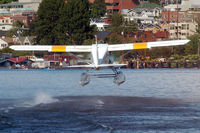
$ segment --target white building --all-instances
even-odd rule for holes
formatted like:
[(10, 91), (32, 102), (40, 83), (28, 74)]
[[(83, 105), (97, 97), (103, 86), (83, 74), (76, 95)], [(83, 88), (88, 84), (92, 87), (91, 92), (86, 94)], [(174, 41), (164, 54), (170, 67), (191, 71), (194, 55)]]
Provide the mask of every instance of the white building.
[(100, 31), (105, 31), (105, 30), (108, 26), (109, 24), (106, 23), (100, 19), (96, 20), (91, 19), (90, 24), (91, 25), (96, 25), (96, 26), (99, 32)]
[(8, 43), (5, 41), (1, 39), (0, 40), (0, 49), (2, 49), (6, 47), (8, 47)]
[(0, 24), (0, 30), (3, 31), (8, 31), (12, 29), (13, 27), (13, 25), (9, 24)]
[[(176, 22), (172, 23), (170, 23), (169, 34), (169, 38), (172, 39), (177, 39), (177, 37), (180, 39), (185, 39), (189, 36), (194, 35), (196, 33), (197, 25), (196, 23), (192, 22), (182, 22), (178, 23), (178, 26)], [(178, 32), (178, 36), (177, 34)]]
[(181, 4), (170, 4), (166, 6), (164, 6), (164, 9), (170, 11), (176, 11), (177, 9), (181, 11), (192, 10), (197, 10), (195, 9), (199, 10), (200, 8), (200, 1), (198, 0), (182, 0)]
[(152, 9), (150, 8), (140, 8), (130, 9), (129, 11), (124, 13), (124, 18), (128, 21), (135, 21), (139, 20), (143, 23), (154, 23), (154, 20), (160, 17), (162, 10), (162, 9), (157, 7)]

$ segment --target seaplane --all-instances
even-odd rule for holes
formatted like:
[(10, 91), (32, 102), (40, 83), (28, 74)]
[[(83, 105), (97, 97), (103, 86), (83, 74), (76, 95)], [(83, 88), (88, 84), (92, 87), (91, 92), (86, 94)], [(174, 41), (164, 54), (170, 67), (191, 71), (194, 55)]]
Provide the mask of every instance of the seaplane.
[[(124, 83), (126, 79), (125, 76), (122, 71), (118, 70), (122, 67), (128, 65), (126, 64), (121, 64), (109, 63), (111, 62), (105, 63), (106, 59), (110, 58), (109, 57), (109, 53), (111, 52), (118, 51), (126, 51), (142, 49), (150, 49), (156, 47), (161, 47), (172, 46), (183, 45), (187, 44), (190, 40), (177, 40), (163, 41), (149, 42), (137, 43), (117, 44), (98, 44), (96, 38), (96, 44), (80, 46), (81, 45), (70, 45), (72, 46), (66, 45), (13, 45), (9, 47), (12, 49), (18, 51), (38, 51), (59, 52), (63, 52), (76, 53), (87, 52), (91, 53), (91, 62), (86, 65), (77, 65), (69, 66), (69, 68), (87, 68), (87, 71), (82, 73), (80, 77), (79, 84), (83, 86), (87, 85), (90, 81), (90, 77), (105, 78), (114, 78), (113, 82), (118, 85)], [(112, 73), (108, 74), (90, 74), (88, 73), (90, 69), (94, 69), (98, 70), (102, 68), (110, 68), (112, 69)]]

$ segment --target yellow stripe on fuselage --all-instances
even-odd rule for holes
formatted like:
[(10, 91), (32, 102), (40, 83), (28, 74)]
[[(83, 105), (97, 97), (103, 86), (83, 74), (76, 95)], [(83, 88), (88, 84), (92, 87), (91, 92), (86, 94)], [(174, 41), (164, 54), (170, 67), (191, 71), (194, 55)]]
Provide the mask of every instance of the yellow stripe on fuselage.
[(147, 49), (147, 43), (134, 43), (133, 45), (133, 49)]
[(66, 46), (52, 46), (52, 52), (66, 52)]

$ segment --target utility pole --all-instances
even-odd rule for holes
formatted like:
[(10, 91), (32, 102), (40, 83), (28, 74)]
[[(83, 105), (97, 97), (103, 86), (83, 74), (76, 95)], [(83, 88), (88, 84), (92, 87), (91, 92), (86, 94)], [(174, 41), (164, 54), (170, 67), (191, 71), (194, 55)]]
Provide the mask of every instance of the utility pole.
[[(122, 62), (124, 65), (124, 51), (122, 51)], [(123, 5), (123, 0), (121, 0), (121, 13), (122, 15)], [(124, 27), (125, 29), (124, 25), (124, 21), (123, 24), (123, 38), (124, 36)]]
[(123, 0), (121, 0), (121, 12), (122, 14), (123, 6)]
[(199, 38), (198, 49), (198, 57), (200, 57), (200, 40)]
[(179, 32), (178, 34), (179, 30), (179, 25), (178, 27), (179, 19), (179, 13), (178, 4), (178, 0), (176, 0), (177, 8), (177, 41), (179, 38), (179, 34), (178, 36)]

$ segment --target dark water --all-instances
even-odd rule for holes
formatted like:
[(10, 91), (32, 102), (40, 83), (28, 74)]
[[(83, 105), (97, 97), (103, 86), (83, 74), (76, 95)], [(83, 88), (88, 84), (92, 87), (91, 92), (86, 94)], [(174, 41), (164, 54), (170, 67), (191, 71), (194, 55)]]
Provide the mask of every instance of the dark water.
[[(82, 70), (0, 70), (0, 132), (5, 133), (42, 133), (46, 132), (51, 133), (97, 133), (123, 133), (142, 132), (155, 133), (153, 132), (164, 133), (179, 132), (181, 133), (200, 132), (200, 70), (196, 69), (156, 69), (152, 70), (123, 70), (126, 75), (127, 80), (122, 86), (116, 86), (111, 79), (93, 79), (88, 86), (82, 87), (76, 83)], [(103, 70), (103, 72), (111, 72), (108, 70)]]

